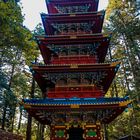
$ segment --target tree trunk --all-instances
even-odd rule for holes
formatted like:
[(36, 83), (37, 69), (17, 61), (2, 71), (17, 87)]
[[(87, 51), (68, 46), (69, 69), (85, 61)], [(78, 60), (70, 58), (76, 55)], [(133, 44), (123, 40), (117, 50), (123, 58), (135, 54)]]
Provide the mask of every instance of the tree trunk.
[[(129, 47), (129, 41), (127, 41), (128, 39), (125, 35), (124, 33), (123, 36), (127, 52), (130, 65), (130, 69), (133, 75), (133, 81), (135, 85), (135, 90), (137, 94), (137, 96), (136, 94), (137, 98), (135, 97), (139, 103), (140, 100), (139, 89), (140, 91), (139, 86), (139, 80), (140, 82), (139, 74), (140, 68), (139, 63), (136, 63), (134, 52), (132, 51), (131, 47)], [(132, 45), (132, 41), (130, 44), (131, 45)]]
[(5, 102), (3, 109), (2, 124), (2, 128), (4, 131), (5, 127), (5, 123), (6, 115), (7, 104)]
[(113, 84), (115, 95), (115, 97), (118, 97), (118, 92), (116, 83), (116, 79), (115, 81), (114, 79)]
[(122, 67), (124, 72), (124, 76), (126, 84), (127, 89), (130, 93), (130, 88), (127, 76), (126, 75), (126, 69), (124, 63), (122, 63)]
[(108, 137), (107, 125), (105, 123), (104, 126), (104, 136), (105, 140), (109, 140)]
[(41, 132), (41, 140), (44, 140), (44, 125), (40, 125), (42, 126), (41, 129), (42, 127)]
[(43, 125), (39, 123), (38, 124), (37, 137), (37, 139), (35, 140), (44, 140), (44, 125)]
[[(115, 90), (115, 96), (118, 97), (118, 92), (116, 82), (114, 78), (112, 89), (113, 89), (114, 92)], [(111, 62), (112, 62), (113, 59), (110, 46), (109, 47), (109, 54)], [(113, 95), (114, 95), (114, 94), (113, 93)]]
[[(28, 120), (27, 127), (26, 136), (26, 140), (31, 140), (31, 128), (32, 122), (32, 118), (28, 113)], [(35, 82), (35, 80), (33, 76), (32, 81), (31, 91), (30, 94), (31, 98), (34, 98)]]
[(10, 78), (9, 83), (9, 88), (11, 88), (12, 81), (15, 69), (15, 64), (13, 64), (12, 67)]
[(28, 120), (26, 134), (26, 140), (31, 140), (31, 128), (32, 122), (32, 118), (29, 114), (28, 116)]
[(18, 127), (17, 132), (19, 132), (21, 124), (22, 116), (22, 108), (20, 111), (20, 115), (18, 123)]
[(11, 128), (11, 132), (13, 132), (14, 126), (14, 122), (15, 118), (16, 106), (14, 109), (14, 113), (12, 117), (12, 121)]

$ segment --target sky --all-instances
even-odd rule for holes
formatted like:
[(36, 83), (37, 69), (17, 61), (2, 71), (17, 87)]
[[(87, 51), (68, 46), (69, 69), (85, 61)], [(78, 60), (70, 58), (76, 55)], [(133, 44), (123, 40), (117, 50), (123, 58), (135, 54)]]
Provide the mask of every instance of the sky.
[[(23, 8), (24, 9), (22, 9), (25, 20), (24, 21), (24, 25), (31, 30), (35, 30), (34, 29), (38, 23), (41, 23), (41, 20), (40, 13), (47, 13), (47, 10), (45, 0), (21, 0), (21, 4)], [(99, 0), (99, 6), (98, 10), (106, 9), (108, 2), (108, 0)]]

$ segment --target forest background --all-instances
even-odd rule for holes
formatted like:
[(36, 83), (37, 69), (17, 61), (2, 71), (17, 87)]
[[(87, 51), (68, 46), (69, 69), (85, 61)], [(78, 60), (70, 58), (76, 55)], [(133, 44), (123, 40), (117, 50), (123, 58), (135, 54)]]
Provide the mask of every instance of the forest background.
[[(39, 34), (44, 34), (41, 24), (38, 24), (33, 32), (23, 25), (24, 17), (22, 14), (22, 9), (20, 5), (20, 0), (0, 0), (0, 125), (1, 129), (15, 133), (22, 134), (25, 138), (27, 130), (29, 131), (29, 123), (33, 125), (31, 133), (32, 135), (32, 140), (42, 140), (42, 137), (49, 140), (49, 128), (41, 125), (36, 121), (30, 117), (30, 123), (29, 121), (29, 117), (26, 111), (25, 112), (20, 104), (23, 98), (27, 98), (34, 97), (36, 98), (41, 97), (41, 93), (30, 72), (29, 66), (37, 60), (39, 62), (40, 53), (37, 46), (34, 35)], [(106, 11), (106, 17), (103, 32), (111, 32), (111, 42), (108, 51), (106, 62), (121, 61), (121, 66), (106, 96), (111, 97), (124, 97), (132, 99), (132, 103), (125, 112), (115, 119), (112, 123), (107, 126), (108, 136), (108, 140), (115, 140), (122, 136), (132, 134), (140, 137), (140, 0), (109, 0), (109, 4)]]

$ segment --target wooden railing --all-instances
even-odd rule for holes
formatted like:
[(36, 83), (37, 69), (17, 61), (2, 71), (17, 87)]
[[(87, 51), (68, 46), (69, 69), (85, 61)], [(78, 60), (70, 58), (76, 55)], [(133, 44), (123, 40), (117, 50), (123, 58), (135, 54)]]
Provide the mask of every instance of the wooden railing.
[(81, 56), (82, 57), (78, 56), (76, 57), (72, 57), (66, 56), (68, 57), (61, 57), (55, 58), (50, 62), (53, 64), (82, 64), (86, 63), (84, 64), (92, 63), (96, 63), (97, 61), (97, 57), (93, 56), (83, 56), (85, 57)]
[(92, 34), (94, 32), (90, 31), (86, 32), (87, 31), (82, 31), (78, 30), (80, 31), (76, 31), (70, 30), (72, 31), (66, 31), (68, 32), (63, 31), (57, 34), (60, 35), (73, 35), (86, 34)]
[(86, 86), (82, 85), (84, 86), (80, 85), (82, 86), (57, 86), (53, 89), (49, 89), (47, 95), (49, 96), (47, 97), (54, 98), (67, 98), (76, 97), (83, 98), (87, 97), (85, 98), (89, 98), (91, 97), (96, 98), (104, 96), (104, 94), (103, 90), (97, 87), (93, 86)]

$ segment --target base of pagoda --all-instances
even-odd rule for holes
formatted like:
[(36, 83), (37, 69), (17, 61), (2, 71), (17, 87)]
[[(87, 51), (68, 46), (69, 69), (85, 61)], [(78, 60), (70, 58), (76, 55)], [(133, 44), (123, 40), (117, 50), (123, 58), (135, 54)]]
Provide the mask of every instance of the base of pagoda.
[(88, 124), (84, 124), (80, 125), (62, 125), (57, 126), (52, 125), (50, 131), (51, 129), (51, 133), (50, 140), (103, 140), (103, 135), (102, 131), (101, 126), (100, 124), (95, 124), (91, 125), (93, 124), (87, 125)]

